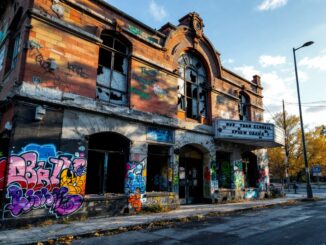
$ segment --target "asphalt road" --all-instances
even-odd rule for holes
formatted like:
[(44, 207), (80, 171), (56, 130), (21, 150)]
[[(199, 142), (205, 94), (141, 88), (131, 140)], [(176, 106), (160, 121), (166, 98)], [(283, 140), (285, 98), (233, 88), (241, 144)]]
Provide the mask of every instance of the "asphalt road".
[(273, 245), (282, 244), (307, 244), (311, 245), (315, 244), (322, 245), (326, 245), (326, 201), (303, 203), (298, 205), (272, 208), (248, 212), (241, 214), (230, 216), (210, 218), (207, 220), (183, 224), (177, 224), (175, 227), (149, 231), (150, 230), (132, 231), (111, 236), (96, 237), (73, 241), (73, 244), (117, 244), (121, 245), (128, 244), (221, 244), (225, 245), (232, 244), (246, 244), (254, 245), (269, 244)]

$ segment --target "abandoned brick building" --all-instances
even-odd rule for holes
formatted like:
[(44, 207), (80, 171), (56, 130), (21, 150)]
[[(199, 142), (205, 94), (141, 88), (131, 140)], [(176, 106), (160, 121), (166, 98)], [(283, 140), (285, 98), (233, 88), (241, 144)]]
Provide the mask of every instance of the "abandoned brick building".
[(274, 125), (263, 122), (263, 98), (260, 77), (254, 74), (252, 81), (248, 81), (222, 66), (219, 54), (204, 33), (204, 22), (197, 13), (190, 13), (181, 18), (176, 25), (169, 23), (155, 30), (101, 0), (2, 0), (0, 11), (0, 190), (1, 197), (0, 208), (3, 219), (49, 216), (60, 217), (75, 214), (115, 214), (129, 210), (140, 210), (151, 205), (176, 207), (180, 204), (209, 202), (238, 198), (261, 198), (268, 192), (269, 182), (266, 148), (282, 145), (282, 133)]

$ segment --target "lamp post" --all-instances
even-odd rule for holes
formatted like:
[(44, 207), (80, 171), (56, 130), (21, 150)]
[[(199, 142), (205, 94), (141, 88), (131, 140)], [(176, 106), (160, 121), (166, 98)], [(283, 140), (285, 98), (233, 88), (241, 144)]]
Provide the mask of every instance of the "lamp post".
[(310, 180), (310, 174), (307, 157), (306, 146), (304, 130), (302, 115), (301, 103), (300, 94), (299, 84), (298, 80), (298, 76), (296, 60), (296, 56), (295, 51), (299, 50), (301, 48), (309, 46), (313, 44), (314, 42), (312, 41), (310, 41), (303, 44), (303, 45), (297, 48), (293, 48), (293, 52), (295, 69), (296, 83), (297, 87), (298, 101), (299, 105), (300, 121), (302, 137), (303, 152), (304, 158), (305, 167), (306, 177), (307, 198), (313, 198), (313, 195)]

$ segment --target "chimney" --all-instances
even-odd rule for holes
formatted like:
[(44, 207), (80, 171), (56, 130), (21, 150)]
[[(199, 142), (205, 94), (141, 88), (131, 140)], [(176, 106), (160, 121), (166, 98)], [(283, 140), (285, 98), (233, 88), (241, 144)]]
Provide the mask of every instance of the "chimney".
[(253, 77), (253, 81), (251, 81), (259, 86), (261, 86), (261, 77), (258, 75), (254, 75)]

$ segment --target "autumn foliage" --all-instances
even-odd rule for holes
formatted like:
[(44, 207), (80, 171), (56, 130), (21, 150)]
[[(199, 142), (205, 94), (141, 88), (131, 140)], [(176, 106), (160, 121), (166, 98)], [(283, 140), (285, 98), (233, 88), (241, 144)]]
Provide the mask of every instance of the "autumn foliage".
[[(285, 129), (285, 135), (286, 147), (280, 147), (268, 149), (269, 161), (271, 176), (272, 179), (284, 180), (286, 171), (286, 150), (288, 153), (288, 174), (292, 180), (305, 180), (305, 170), (303, 152), (302, 137), (300, 128), (299, 117), (292, 115), (288, 115), (286, 112), (285, 121), (286, 128), (284, 125), (283, 113), (278, 113), (274, 118), (277, 126)], [(321, 166), (323, 176), (326, 176), (326, 135), (322, 134), (323, 127), (320, 126), (313, 129), (305, 128), (305, 135), (307, 154), (308, 164), (310, 168), (317, 165)]]

